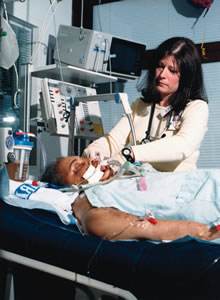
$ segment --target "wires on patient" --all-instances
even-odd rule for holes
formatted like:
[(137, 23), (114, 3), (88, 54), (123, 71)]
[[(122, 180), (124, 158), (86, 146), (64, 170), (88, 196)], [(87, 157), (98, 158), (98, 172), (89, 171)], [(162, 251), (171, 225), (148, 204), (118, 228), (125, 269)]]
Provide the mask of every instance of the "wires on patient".
[[(150, 223), (156, 226), (157, 222), (153, 214), (153, 213), (148, 210), (147, 210), (144, 216), (137, 216), (136, 219), (131, 221), (128, 218), (128, 224), (118, 232), (114, 231), (107, 234), (102, 238), (97, 247), (94, 253), (88, 263), (88, 269), (87, 274), (90, 278), (91, 272), (91, 265), (98, 253), (100, 248), (104, 242), (106, 240), (110, 240), (114, 241), (117, 237), (117, 240), (120, 239), (120, 235), (130, 228), (131, 226), (135, 226), (134, 225), (147, 220)], [(143, 228), (145, 228), (144, 224), (143, 226), (142, 224)]]
[[(130, 227), (134, 225), (133, 221), (132, 223), (131, 221), (127, 226), (120, 231), (118, 232), (112, 232), (107, 234), (102, 238), (97, 247), (94, 253), (88, 263), (88, 267), (87, 274), (89, 278), (91, 274), (91, 265), (93, 261), (97, 255), (99, 250), (101, 246), (104, 242), (106, 240), (112, 240), (117, 237), (125, 231)], [(138, 218), (135, 220), (138, 221)]]

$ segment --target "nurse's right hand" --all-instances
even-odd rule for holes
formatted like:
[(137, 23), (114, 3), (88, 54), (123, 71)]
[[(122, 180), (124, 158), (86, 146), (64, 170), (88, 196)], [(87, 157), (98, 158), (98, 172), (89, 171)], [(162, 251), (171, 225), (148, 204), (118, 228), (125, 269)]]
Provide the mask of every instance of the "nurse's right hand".
[(102, 161), (104, 158), (104, 153), (101, 152), (103, 151), (99, 151), (101, 150), (93, 146), (88, 146), (84, 151), (82, 155), (82, 156), (87, 157), (95, 158), (96, 159)]

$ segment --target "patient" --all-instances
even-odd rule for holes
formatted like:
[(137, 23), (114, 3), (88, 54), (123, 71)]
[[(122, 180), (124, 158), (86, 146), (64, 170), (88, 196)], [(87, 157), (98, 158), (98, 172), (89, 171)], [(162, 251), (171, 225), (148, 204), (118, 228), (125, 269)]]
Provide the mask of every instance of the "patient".
[[(113, 240), (120, 239), (139, 239), (162, 240), (173, 240), (188, 235), (207, 240), (212, 240), (220, 237), (218, 222), (210, 224), (219, 217), (220, 205), (220, 170), (195, 170), (195, 171), (172, 173), (149, 172), (143, 177), (136, 177), (111, 180), (105, 184), (90, 187), (80, 194), (72, 204), (73, 215), (77, 220), (82, 229), (86, 234), (90, 234)], [(91, 165), (95, 168), (99, 168), (102, 173), (98, 176), (103, 183), (106, 179), (111, 179), (114, 174), (113, 170), (109, 166), (105, 165), (100, 167), (99, 162), (93, 159), (83, 158), (75, 156), (60, 159), (52, 166), (50, 166), (40, 179), (58, 185), (68, 185), (87, 184), (89, 181), (89, 176), (85, 175)], [(140, 183), (140, 178), (144, 179), (145, 183), (145, 188), (141, 188)]]
[(98, 176), (97, 181), (104, 181), (110, 178), (114, 175), (114, 170), (107, 164), (101, 166), (99, 161), (95, 159), (76, 156), (68, 156), (70, 157), (65, 157), (57, 160), (56, 162), (52, 162), (46, 169), (42, 176), (41, 181), (47, 182), (59, 186), (68, 186), (80, 184), (85, 184), (89, 182), (89, 181), (85, 179), (85, 173), (91, 165), (97, 170), (99, 166), (99, 171), (100, 179)]

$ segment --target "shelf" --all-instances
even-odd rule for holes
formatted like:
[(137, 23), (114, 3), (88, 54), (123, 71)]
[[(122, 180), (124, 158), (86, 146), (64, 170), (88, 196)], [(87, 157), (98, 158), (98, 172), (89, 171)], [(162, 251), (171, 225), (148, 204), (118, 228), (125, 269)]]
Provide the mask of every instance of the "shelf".
[[(117, 81), (117, 77), (115, 77), (100, 73), (80, 68), (71, 66), (63, 66), (62, 64), (61, 70), (62, 68), (63, 80), (64, 82), (68, 82), (77, 84), (85, 86), (89, 86), (93, 84), (98, 84), (112, 82)], [(51, 65), (48, 65), (44, 67), (38, 68), (32, 71), (31, 74), (33, 77), (44, 78), (49, 78), (61, 81), (61, 72), (60, 67), (59, 67), (55, 64)]]

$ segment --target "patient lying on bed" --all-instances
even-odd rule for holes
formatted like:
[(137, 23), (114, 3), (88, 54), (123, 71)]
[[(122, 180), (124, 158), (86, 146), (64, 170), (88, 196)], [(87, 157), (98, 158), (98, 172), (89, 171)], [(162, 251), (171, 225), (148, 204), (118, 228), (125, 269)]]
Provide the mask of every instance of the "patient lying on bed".
[[(140, 239), (163, 240), (173, 240), (188, 235), (207, 240), (212, 240), (220, 237), (218, 222), (210, 223), (216, 221), (220, 215), (220, 170), (196, 170), (196, 171), (173, 173), (147, 172), (144, 177), (145, 184), (144, 190), (139, 184), (140, 177), (116, 179), (104, 184), (90, 187), (80, 194), (72, 204), (73, 215), (78, 221), (81, 227), (85, 233), (99, 236), (104, 238), (113, 240), (118, 239)], [(90, 158), (83, 158), (76, 156), (59, 159), (53, 166), (50, 166), (42, 176), (42, 181), (48, 181), (57, 185), (68, 185), (87, 184), (89, 180), (85, 175), (91, 165), (94, 169), (99, 168), (99, 172), (102, 171), (97, 178), (101, 181), (109, 180), (115, 174), (109, 166), (105, 165), (100, 167), (99, 162)]]

